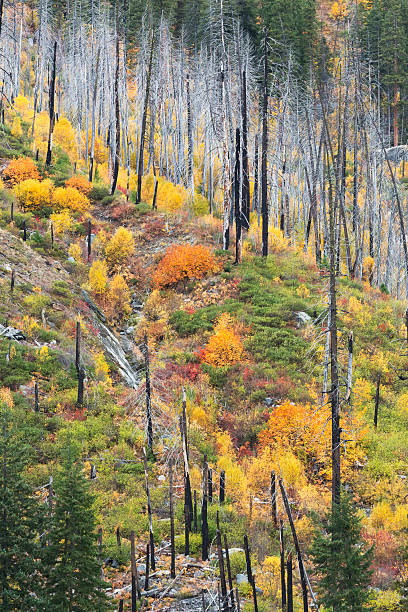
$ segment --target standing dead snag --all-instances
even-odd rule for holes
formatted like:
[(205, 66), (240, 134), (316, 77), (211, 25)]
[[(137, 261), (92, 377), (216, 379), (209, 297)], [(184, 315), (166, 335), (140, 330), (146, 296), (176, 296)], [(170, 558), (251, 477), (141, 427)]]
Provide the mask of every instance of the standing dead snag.
[(52, 154), (52, 144), (53, 134), (55, 123), (55, 93), (56, 71), (56, 62), (57, 46), (57, 42), (55, 39), (54, 43), (53, 60), (53, 64), (49, 92), (49, 129), (47, 151), (45, 166), (49, 166), (51, 164)]
[(293, 612), (293, 589), (292, 566), (292, 556), (289, 552), (286, 565), (287, 569), (287, 612)]
[(348, 340), (348, 359), (347, 380), (346, 397), (346, 401), (350, 401), (351, 395), (352, 383), (353, 361), (353, 332), (350, 333)]
[(224, 503), (225, 499), (225, 472), (223, 469), (220, 474), (220, 482), (219, 499), (219, 503), (222, 504)]
[(147, 504), (149, 524), (150, 553), (151, 555), (151, 567), (154, 572), (155, 570), (154, 544), (153, 526), (152, 519), (152, 514), (150, 496), (150, 491), (148, 478), (146, 449), (143, 447), (143, 456), (145, 476), (145, 481), (147, 500)]
[(207, 488), (208, 470), (207, 457), (205, 454), (204, 458), (203, 475), (203, 488), (202, 509), (201, 518), (202, 548), (202, 560), (204, 561), (208, 559), (208, 531), (207, 508)]
[(228, 612), (229, 607), (228, 604), (228, 597), (227, 590), (225, 573), (224, 560), (221, 539), (221, 534), (218, 528), (216, 534), (217, 547), (217, 551), (219, 567), (220, 578), (221, 590), (221, 608), (222, 612)]
[(152, 421), (151, 398), (150, 368), (149, 349), (147, 335), (144, 335), (144, 356), (145, 366), (146, 408), (146, 420), (147, 440), (148, 448), (153, 456), (153, 430)]
[(282, 611), (285, 612), (286, 610), (286, 593), (285, 570), (284, 548), (283, 527), (283, 522), (281, 519), (280, 524), (280, 528), (279, 532), (280, 538), (280, 571), (281, 581), (282, 603)]
[(271, 504), (272, 515), (275, 527), (279, 526), (278, 525), (277, 518), (277, 504), (276, 483), (276, 479), (275, 472), (271, 470), (271, 482), (270, 486)]
[(381, 373), (378, 373), (377, 379), (376, 394), (375, 398), (374, 419), (374, 427), (377, 428), (378, 420), (378, 413), (380, 394), (380, 389)]
[(152, 29), (149, 61), (145, 95), (141, 128), (140, 135), (140, 140), (138, 164), (137, 190), (136, 199), (136, 204), (140, 203), (141, 197), (142, 178), (144, 167), (144, 150), (148, 107), (150, 91), (150, 86), (152, 70), (153, 60), (154, 38), (154, 32)]
[(91, 255), (91, 250), (92, 238), (91, 240), (92, 232), (92, 225), (91, 220), (88, 220), (88, 224), (87, 241), (87, 258), (89, 262)]
[[(286, 492), (283, 482), (280, 478), (279, 481), (279, 485), (291, 529), (294, 544), (297, 555), (302, 589), (304, 609), (307, 612), (308, 608), (307, 599), (307, 589), (309, 588), (310, 593), (316, 610), (318, 610), (318, 606), (313, 592), (304, 566), (297, 535), (293, 520), (288, 498)], [(289, 583), (288, 584), (288, 592), (289, 590)], [(289, 581), (289, 575), (287, 580)]]
[(112, 176), (111, 195), (114, 195), (116, 189), (119, 170), (121, 153), (121, 139), (120, 116), (119, 87), (120, 57), (119, 34), (118, 14), (116, 17), (116, 57), (115, 80), (114, 85), (115, 107), (115, 155)]
[(208, 502), (211, 503), (213, 502), (213, 485), (212, 474), (212, 470), (210, 467), (208, 470)]
[(171, 551), (171, 578), (174, 579), (175, 577), (175, 540), (174, 517), (174, 508), (173, 485), (173, 462), (171, 459), (169, 466), (169, 493), (170, 515), (170, 529)]
[[(150, 568), (149, 561), (150, 563), (149, 548), (149, 544), (147, 544), (146, 547), (146, 557), (145, 566), (146, 564), (145, 579), (144, 590), (148, 592), (149, 584), (149, 578)], [(154, 570), (153, 565), (152, 568)]]
[(224, 534), (224, 544), (226, 561), (227, 569), (228, 583), (230, 603), (230, 607), (232, 611), (235, 610), (235, 606), (234, 593), (232, 578), (231, 567), (230, 563), (229, 550), (227, 536), (228, 535)]
[(248, 537), (245, 533), (244, 538), (244, 546), (246, 561), (247, 571), (247, 575), (248, 581), (252, 588), (253, 597), (254, 603), (254, 612), (258, 612), (257, 595), (255, 581), (254, 577), (252, 573), (251, 563), (250, 552), (248, 541)]
[(240, 191), (241, 174), (240, 163), (240, 132), (239, 128), (236, 128), (236, 147), (235, 158), (234, 181), (234, 194), (235, 212), (236, 234), (236, 250), (235, 263), (237, 264), (241, 262), (242, 258), (242, 237), (241, 214)]
[(242, 124), (242, 203), (241, 207), (242, 211), (241, 216), (241, 224), (244, 229), (249, 229), (250, 205), (250, 185), (249, 178), (248, 155), (248, 123), (247, 110), (246, 71), (243, 69), (242, 76), (242, 91), (241, 102)]
[(132, 612), (136, 612), (137, 607), (136, 604), (136, 596), (140, 599), (141, 595), (140, 588), (138, 571), (136, 562), (135, 545), (135, 534), (132, 529), (130, 536), (131, 546), (131, 563), (132, 585)]
[(267, 192), (267, 160), (268, 138), (268, 63), (267, 40), (267, 31), (265, 28), (264, 37), (264, 65), (263, 88), (262, 122), (262, 138), (261, 161), (261, 181), (262, 215), (262, 256), (266, 257), (268, 254), (268, 224), (269, 222)]
[(39, 412), (39, 401), (38, 384), (36, 380), (34, 388), (34, 392), (35, 400), (34, 399), (35, 407), (35, 412)]
[(85, 372), (84, 368), (80, 364), (80, 357), (81, 335), (81, 325), (79, 321), (77, 321), (76, 328), (76, 347), (75, 364), (77, 372), (78, 381), (77, 396), (77, 406), (80, 407), (83, 405), (84, 385), (85, 376)]
[(15, 284), (15, 272), (16, 271), (12, 270), (11, 274), (10, 287), (10, 291), (12, 295), (14, 290)]

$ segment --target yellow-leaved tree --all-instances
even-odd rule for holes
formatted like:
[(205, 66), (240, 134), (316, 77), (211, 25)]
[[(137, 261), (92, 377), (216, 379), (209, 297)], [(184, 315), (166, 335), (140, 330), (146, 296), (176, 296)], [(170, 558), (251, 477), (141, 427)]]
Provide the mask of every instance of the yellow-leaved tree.
[(92, 293), (96, 296), (100, 296), (104, 295), (107, 291), (108, 287), (108, 278), (106, 262), (103, 260), (95, 260), (92, 265), (89, 271), (89, 282)]
[(105, 258), (110, 274), (119, 273), (127, 264), (134, 251), (134, 239), (131, 231), (123, 227), (119, 227), (106, 245), (105, 250)]
[(116, 274), (109, 284), (109, 291), (108, 295), (109, 305), (113, 315), (127, 315), (131, 313), (130, 300), (130, 293), (128, 285), (122, 275)]

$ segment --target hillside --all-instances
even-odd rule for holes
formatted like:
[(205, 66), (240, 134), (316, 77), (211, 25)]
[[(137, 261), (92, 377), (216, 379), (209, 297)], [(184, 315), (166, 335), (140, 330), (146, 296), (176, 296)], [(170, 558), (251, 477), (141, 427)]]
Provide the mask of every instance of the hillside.
[(391, 0), (321, 2), (168, 0), (158, 7), (155, 3), (25, 0), (0, 3), (0, 511), (0, 608), (6, 612), (204, 611), (209, 612), (319, 611), (324, 612), (402, 611), (408, 609), (408, 403), (408, 267), (405, 97), (408, 91), (408, 3)]

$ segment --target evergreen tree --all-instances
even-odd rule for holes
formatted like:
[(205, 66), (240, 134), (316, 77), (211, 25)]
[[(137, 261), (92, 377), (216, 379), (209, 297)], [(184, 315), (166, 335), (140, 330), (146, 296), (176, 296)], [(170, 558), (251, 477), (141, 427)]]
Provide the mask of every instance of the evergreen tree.
[(111, 608), (106, 594), (107, 584), (101, 580), (95, 529), (96, 525), (93, 503), (94, 499), (89, 489), (89, 484), (84, 475), (82, 466), (74, 460), (73, 449), (69, 446), (65, 453), (62, 468), (54, 482), (55, 490), (55, 505), (51, 528), (48, 535), (49, 543), (46, 553), (49, 568), (47, 590), (49, 610), (53, 612), (103, 612)]
[[(17, 611), (42, 610), (42, 602), (39, 595), (42, 591), (41, 576), (41, 550), (39, 541), (42, 525), (42, 509), (23, 475), (28, 463), (29, 449), (19, 439), (15, 427), (12, 423), (12, 403), (10, 395), (7, 403), (3, 401), (0, 405), (0, 552), (0, 608), (2, 612)], [(3, 400), (7, 392), (2, 390)]]
[(370, 566), (372, 558), (372, 550), (365, 547), (361, 535), (361, 520), (350, 498), (346, 495), (342, 495), (340, 503), (334, 505), (333, 509), (329, 512), (324, 522), (324, 529), (317, 532), (314, 539), (311, 553), (318, 576), (318, 591), (321, 603), (327, 610), (338, 612), (360, 612), (367, 609), (366, 604), (369, 594), (368, 587), (370, 583), (371, 573)]

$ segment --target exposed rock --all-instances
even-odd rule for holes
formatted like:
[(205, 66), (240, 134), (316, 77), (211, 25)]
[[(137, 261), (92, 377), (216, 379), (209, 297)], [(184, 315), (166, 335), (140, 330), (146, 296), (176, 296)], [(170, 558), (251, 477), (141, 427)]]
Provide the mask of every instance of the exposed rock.
[(248, 579), (247, 574), (237, 574), (236, 579), (238, 585), (243, 584), (244, 584), (248, 583)]
[(8, 339), (18, 341), (22, 341), (26, 340), (26, 337), (21, 330), (16, 329), (10, 326), (6, 327), (0, 324), (0, 336), (4, 337)]
[(296, 326), (299, 328), (310, 323), (312, 319), (306, 312), (302, 311), (298, 311), (293, 313), (296, 322)]

